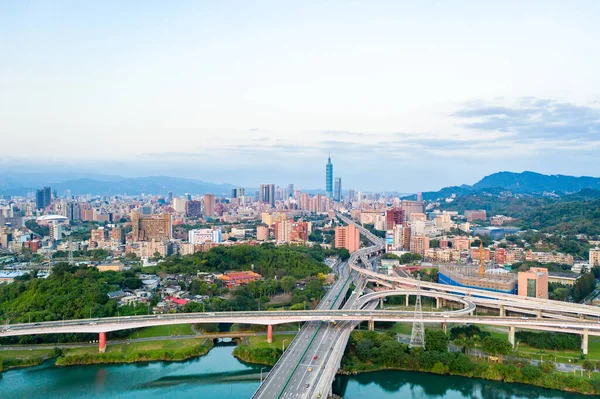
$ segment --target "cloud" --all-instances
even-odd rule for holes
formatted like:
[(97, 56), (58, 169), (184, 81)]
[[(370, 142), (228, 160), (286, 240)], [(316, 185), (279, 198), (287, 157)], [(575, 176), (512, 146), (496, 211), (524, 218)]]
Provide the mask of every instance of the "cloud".
[(510, 137), (514, 142), (527, 143), (534, 139), (555, 140), (559, 142), (575, 140), (583, 143), (600, 141), (600, 108), (557, 101), (550, 99), (542, 99), (530, 97), (525, 97), (512, 106), (487, 105), (479, 103), (472, 103), (454, 112), (452, 116), (464, 120), (459, 125), (464, 128), (481, 132), (492, 131), (506, 133), (505, 139)]

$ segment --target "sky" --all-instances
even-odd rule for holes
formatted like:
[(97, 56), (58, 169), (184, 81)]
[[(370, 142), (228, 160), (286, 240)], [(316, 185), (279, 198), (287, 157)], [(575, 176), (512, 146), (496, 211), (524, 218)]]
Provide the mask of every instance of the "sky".
[(532, 170), (540, 173), (597, 176), (600, 142), (600, 1), (306, 1), (298, 2), (276, 1), (37, 1), (7, 0), (0, 2), (0, 168), (7, 170), (64, 170), (128, 176), (168, 175), (247, 186), (269, 183), (315, 189), (325, 187), (325, 163), (330, 152), (336, 176), (342, 177), (344, 189), (409, 192), (435, 190), (448, 185), (472, 184), (491, 172)]

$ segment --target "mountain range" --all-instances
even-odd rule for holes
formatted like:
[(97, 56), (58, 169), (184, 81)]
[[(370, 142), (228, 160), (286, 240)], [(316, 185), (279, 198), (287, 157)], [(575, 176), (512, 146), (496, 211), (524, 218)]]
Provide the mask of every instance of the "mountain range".
[[(87, 174), (75, 172), (56, 174), (42, 172), (36, 173), (8, 172), (0, 172), (0, 195), (23, 196), (45, 186), (50, 186), (60, 194), (70, 189), (73, 195), (115, 195), (119, 194), (130, 195), (150, 194), (155, 195), (166, 195), (170, 190), (176, 195), (187, 193), (199, 195), (212, 192), (217, 195), (229, 195), (232, 188), (239, 187), (228, 183), (218, 184), (192, 179), (165, 176), (125, 177), (113, 175)], [(514, 194), (535, 195), (543, 195), (552, 194), (561, 196), (578, 192), (587, 189), (600, 190), (600, 178), (584, 176), (579, 177), (560, 175), (546, 175), (529, 171), (518, 173), (502, 171), (486, 176), (474, 184), (446, 187), (441, 190), (423, 193), (424, 200), (433, 200), (481, 192), (496, 194), (509, 191)], [(256, 192), (257, 188), (246, 188), (247, 193)], [(323, 190), (302, 190), (314, 194)], [(413, 194), (404, 198), (408, 199), (415, 198)]]
[[(163, 176), (133, 177), (133, 178), (109, 175), (94, 175), (87, 177), (80, 176), (76, 174), (72, 176), (63, 176), (64, 181), (54, 176), (48, 176), (43, 173), (9, 173), (0, 173), (0, 195), (8, 195), (23, 196), (45, 186), (49, 186), (60, 194), (70, 189), (73, 195), (82, 195), (86, 194), (97, 195), (113, 195), (122, 194), (126, 195), (155, 194), (167, 195), (170, 190), (176, 195), (182, 195), (186, 193), (197, 194), (213, 193), (217, 195), (230, 195), (232, 188), (239, 187), (228, 183), (218, 184), (191, 179)], [(246, 189), (253, 192), (257, 189)]]
[[(472, 185), (466, 185), (446, 187), (436, 191), (422, 193), (424, 200), (436, 200), (450, 197), (453, 193), (456, 196), (485, 192), (496, 194), (503, 192), (510, 192), (514, 194), (535, 195), (556, 195), (561, 196), (576, 193), (583, 190), (600, 190), (600, 178), (585, 176), (580, 177), (561, 175), (547, 175), (529, 171), (518, 173), (502, 171), (486, 176), (479, 181)], [(415, 197), (415, 195), (404, 197), (410, 199)]]

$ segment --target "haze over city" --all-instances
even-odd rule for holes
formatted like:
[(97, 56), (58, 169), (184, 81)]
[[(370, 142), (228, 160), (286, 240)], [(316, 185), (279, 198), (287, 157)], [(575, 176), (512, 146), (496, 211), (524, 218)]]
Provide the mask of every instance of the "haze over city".
[(476, 181), (485, 175), (500, 170), (593, 175), (599, 146), (600, 108), (598, 95), (600, 62), (597, 17), (600, 11), (598, 2), (578, 2), (579, 8), (564, 2), (543, 1), (515, 2), (379, 2), (372, 4), (339, 2), (255, 3), (144, 2), (144, 6), (113, 1), (93, 3), (60, 1), (48, 3), (4, 2), (0, 7), (0, 52), (5, 60), (0, 63), (0, 166), (6, 170), (37, 171), (72, 171), (130, 176), (167, 175), (256, 187), (262, 182), (293, 183), (302, 188), (323, 188), (322, 170), (329, 151), (346, 187), (368, 190), (424, 191)]

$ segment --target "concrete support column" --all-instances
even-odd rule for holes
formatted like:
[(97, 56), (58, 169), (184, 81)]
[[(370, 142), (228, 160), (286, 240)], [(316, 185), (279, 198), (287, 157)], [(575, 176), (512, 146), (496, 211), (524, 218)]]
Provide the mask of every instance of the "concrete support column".
[(584, 320), (584, 314), (580, 314), (579, 316), (580, 320)]
[(380, 309), (384, 309), (383, 297), (382, 299), (381, 297), (379, 301)]
[(537, 309), (537, 318), (540, 319), (542, 318), (542, 309)]
[(269, 344), (272, 343), (273, 337), (273, 330), (272, 325), (268, 325), (267, 328), (267, 341)]
[(501, 317), (505, 317), (506, 315), (505, 309), (504, 305), (500, 305), (499, 314), (500, 312), (499, 316)]
[(447, 324), (446, 322), (442, 322), (441, 325), (441, 327), (444, 333), (447, 333)]
[(374, 331), (374, 320), (370, 319), (372, 320), (368, 320), (368, 330), (370, 331)]
[(103, 332), (99, 333), (99, 353), (105, 353), (106, 347), (106, 332)]
[(409, 295), (407, 295), (405, 296), (406, 300), (406, 307), (410, 306), (409, 305)]
[(440, 307), (440, 302), (441, 302), (439, 297), (437, 298), (436, 299), (436, 309), (439, 309)]
[(512, 346), (514, 347), (515, 345), (515, 327), (513, 326), (509, 326), (508, 339)]
[(584, 356), (588, 354), (588, 330), (586, 327), (583, 331), (582, 339), (582, 343), (581, 345)]

